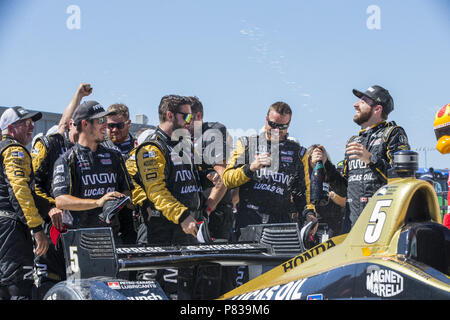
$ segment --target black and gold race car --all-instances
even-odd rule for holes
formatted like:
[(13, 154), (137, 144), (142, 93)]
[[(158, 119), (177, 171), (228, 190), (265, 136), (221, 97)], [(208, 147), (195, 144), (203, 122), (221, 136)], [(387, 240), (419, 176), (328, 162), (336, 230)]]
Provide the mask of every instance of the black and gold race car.
[(435, 191), (430, 184), (422, 180), (417, 180), (408, 168), (408, 160), (402, 157), (412, 157), (413, 165), (415, 154), (408, 152), (400, 156), (399, 161), (406, 160), (406, 166), (399, 165), (400, 173), (393, 178), (373, 196), (349, 233), (329, 240), (283, 263), (275, 268), (222, 296), (221, 299), (245, 300), (324, 299), (450, 299), (450, 230), (441, 224), (440, 210)]

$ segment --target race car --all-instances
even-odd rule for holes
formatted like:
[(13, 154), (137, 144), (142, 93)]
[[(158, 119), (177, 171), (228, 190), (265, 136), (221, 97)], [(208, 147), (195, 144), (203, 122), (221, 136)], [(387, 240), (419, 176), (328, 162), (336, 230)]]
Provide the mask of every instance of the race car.
[(245, 300), (338, 299), (450, 299), (450, 231), (442, 225), (438, 201), (432, 186), (426, 182), (415, 178), (414, 173), (417, 168), (417, 153), (410, 151), (401, 151), (394, 156), (394, 169), (391, 173), (389, 183), (378, 190), (373, 196), (349, 233), (330, 239), (333, 243), (323, 243), (285, 262), (271, 270), (220, 297), (220, 299)]
[(187, 268), (200, 265), (249, 266), (251, 276), (249, 281), (219, 297), (211, 298), (238, 300), (355, 299), (450, 299), (450, 230), (442, 225), (437, 198), (432, 186), (427, 181), (415, 179), (414, 173), (417, 168), (417, 153), (410, 151), (401, 151), (394, 156), (394, 170), (390, 174), (389, 183), (376, 192), (349, 233), (328, 239), (309, 250), (305, 248), (297, 224), (247, 226), (247, 239), (240, 243), (216, 243), (177, 247), (115, 247), (110, 228), (70, 230), (63, 235), (67, 274), (67, 280), (57, 284), (46, 293), (44, 299), (107, 300), (164, 300), (169, 299), (157, 281), (129, 281), (118, 278), (118, 272), (167, 268)]

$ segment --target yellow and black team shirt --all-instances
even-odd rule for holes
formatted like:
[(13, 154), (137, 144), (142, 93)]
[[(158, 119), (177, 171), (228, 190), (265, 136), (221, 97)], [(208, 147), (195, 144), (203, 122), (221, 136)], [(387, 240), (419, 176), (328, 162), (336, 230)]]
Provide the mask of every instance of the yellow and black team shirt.
[(146, 194), (154, 209), (160, 211), (164, 217), (176, 224), (180, 223), (190, 214), (198, 214), (201, 207), (201, 200), (200, 196), (201, 188), (198, 182), (199, 181), (197, 168), (193, 165), (192, 152), (192, 146), (191, 142), (184, 139), (179, 142), (171, 141), (170, 137), (158, 127), (154, 134), (147, 138), (136, 150), (136, 163), (138, 170), (139, 176), (142, 182)]
[(136, 163), (136, 148), (131, 150), (125, 163), (127, 171), (128, 171), (129, 175), (132, 180), (134, 187), (132, 191), (132, 203), (137, 206), (144, 207), (145, 203), (147, 200), (147, 196), (144, 189), (143, 190), (143, 185), (140, 179)]
[(12, 137), (8, 135), (3, 135), (0, 145), (0, 155), (3, 167), (0, 173), (0, 210), (15, 214), (13, 215), (25, 224), (31, 229), (40, 229), (43, 221), (37, 210), (35, 193), (34, 192), (34, 178), (31, 157), (27, 149)]
[(35, 188), (36, 194), (41, 200), (42, 205), (39, 209), (40, 214), (47, 220), (49, 221), (48, 212), (51, 208), (55, 206), (55, 202), (52, 191), (53, 173), (53, 167), (57, 159), (65, 152), (73, 146), (66, 137), (58, 133), (55, 133), (48, 136), (38, 137), (32, 147), (31, 154), (33, 167), (35, 178)]
[[(294, 141), (286, 139), (273, 146), (265, 137), (265, 132), (258, 136), (242, 137), (238, 140), (234, 151), (223, 175), (223, 182), (230, 189), (239, 187), (239, 197), (240, 201), (238, 207), (239, 214), (248, 211), (271, 216), (271, 222), (284, 222), (287, 215), (293, 212), (302, 213), (306, 208), (314, 211), (314, 207), (310, 202), (310, 188), (309, 165), (306, 153), (306, 149)], [(256, 152), (272, 152), (272, 166), (262, 168), (253, 173), (249, 168)], [(274, 158), (277, 153), (279, 158)]]

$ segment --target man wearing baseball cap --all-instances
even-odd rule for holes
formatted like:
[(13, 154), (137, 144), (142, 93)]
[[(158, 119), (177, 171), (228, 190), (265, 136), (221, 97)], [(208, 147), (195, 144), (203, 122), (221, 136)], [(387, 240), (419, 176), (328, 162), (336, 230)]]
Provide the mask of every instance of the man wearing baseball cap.
[[(52, 190), (53, 180), (53, 168), (56, 161), (61, 155), (72, 147), (78, 139), (78, 134), (72, 120), (73, 114), (80, 104), (82, 99), (88, 96), (92, 93), (93, 89), (89, 83), (80, 83), (65, 109), (58, 124), (53, 127), (44, 135), (33, 139), (31, 153), (35, 179), (35, 190), (36, 194), (40, 199), (39, 211), (44, 220), (44, 230), (51, 240), (55, 240), (58, 238), (51, 235), (59, 235), (59, 232), (63, 231), (62, 218), (63, 211), (56, 208)], [(49, 249), (45, 255), (36, 257), (35, 262), (40, 265), (45, 265), (47, 269), (47, 273), (39, 273), (38, 285), (35, 298), (42, 299), (48, 289), (58, 281), (65, 280), (66, 274), (63, 248), (55, 241), (49, 245)]]
[(351, 137), (347, 143), (343, 171), (341, 175), (327, 158), (324, 152), (318, 148), (313, 152), (312, 159), (314, 165), (319, 159), (324, 162), (329, 179), (339, 181), (347, 186), (347, 196), (346, 213), (343, 225), (343, 232), (349, 232), (366, 205), (376, 190), (387, 183), (387, 172), (392, 164), (393, 154), (400, 150), (409, 150), (410, 148), (405, 130), (393, 121), (387, 122), (388, 115), (394, 110), (394, 103), (389, 91), (378, 85), (373, 85), (363, 92), (353, 89), (353, 94), (360, 99), (354, 103), (355, 113), (353, 121), (361, 127), (358, 135)]
[(53, 172), (53, 192), (55, 199), (56, 207), (64, 211), (62, 221), (68, 228), (80, 228), (103, 227), (108, 226), (113, 228), (113, 232), (117, 233), (118, 223), (117, 219), (108, 224), (101, 220), (99, 216), (106, 201), (130, 195), (133, 187), (131, 180), (128, 174), (121, 154), (115, 150), (106, 148), (100, 144), (104, 141), (106, 126), (106, 116), (110, 114), (97, 101), (85, 101), (75, 111), (72, 118), (79, 134), (77, 143), (56, 161)]
[(36, 204), (37, 199), (33, 188), (34, 178), (31, 157), (25, 146), (32, 141), (34, 122), (42, 118), (41, 112), (30, 112), (21, 107), (13, 107), (5, 110), (0, 118), (0, 128), (2, 132), (2, 139), (0, 143), (0, 160), (3, 165), (0, 171), (0, 294), (0, 300), (19, 299), (31, 299), (33, 278), (28, 276), (34, 265), (33, 243), (32, 236), (35, 241), (35, 253), (39, 256), (45, 254), (49, 245), (49, 240), (45, 234), (42, 227), (43, 220), (39, 214)]

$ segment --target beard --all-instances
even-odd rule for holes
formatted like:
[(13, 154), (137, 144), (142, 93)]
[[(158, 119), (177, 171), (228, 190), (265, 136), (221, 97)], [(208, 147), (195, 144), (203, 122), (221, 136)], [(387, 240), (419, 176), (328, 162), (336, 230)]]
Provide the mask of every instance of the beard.
[(361, 125), (366, 122), (370, 119), (373, 113), (373, 108), (369, 109), (371, 110), (361, 111), (360, 111), (359, 115), (358, 113), (354, 116), (353, 120), (356, 124)]
[(99, 144), (105, 141), (105, 135), (100, 136), (100, 133), (96, 133), (96, 132), (94, 128), (95, 127), (91, 127), (89, 131), (88, 130), (88, 135), (89, 135), (95, 138), (93, 139), (95, 142), (95, 143)]
[(95, 141), (98, 145), (99, 144), (105, 141), (105, 140), (104, 136), (103, 138), (96, 138)]
[(113, 134), (109, 135), (109, 139), (115, 144), (119, 144), (125, 141), (128, 136), (126, 135), (127, 136), (117, 135), (111, 135)]

